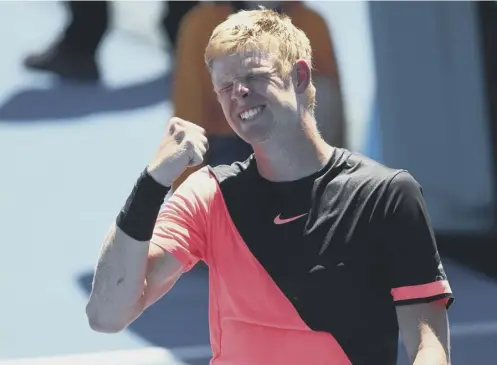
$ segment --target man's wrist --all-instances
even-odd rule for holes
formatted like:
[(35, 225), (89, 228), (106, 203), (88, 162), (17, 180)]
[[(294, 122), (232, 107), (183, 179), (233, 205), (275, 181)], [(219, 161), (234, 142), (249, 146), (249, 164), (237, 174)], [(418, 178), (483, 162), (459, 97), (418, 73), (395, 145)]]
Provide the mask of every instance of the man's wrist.
[(173, 180), (167, 177), (160, 176), (160, 175), (156, 173), (156, 170), (151, 169), (149, 165), (145, 170), (146, 173), (157, 183), (161, 185), (166, 188), (170, 189), (174, 182)]
[(149, 241), (153, 235), (153, 231), (158, 214), (166, 196), (170, 189), (158, 182), (149, 174), (148, 169), (145, 169), (138, 179), (132, 191), (120, 213), (116, 219), (116, 225), (125, 233), (129, 236), (139, 241)]

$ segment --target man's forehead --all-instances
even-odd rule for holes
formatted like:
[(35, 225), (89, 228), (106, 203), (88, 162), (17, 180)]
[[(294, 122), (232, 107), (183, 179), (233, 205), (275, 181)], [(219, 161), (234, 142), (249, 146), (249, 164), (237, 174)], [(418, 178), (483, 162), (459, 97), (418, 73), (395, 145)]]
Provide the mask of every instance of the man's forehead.
[(276, 66), (276, 62), (275, 58), (268, 54), (262, 53), (245, 53), (243, 54), (235, 54), (222, 56), (213, 60), (212, 65), (212, 69), (213, 77), (217, 78), (220, 77), (235, 77), (242, 73), (257, 69), (270, 71)]

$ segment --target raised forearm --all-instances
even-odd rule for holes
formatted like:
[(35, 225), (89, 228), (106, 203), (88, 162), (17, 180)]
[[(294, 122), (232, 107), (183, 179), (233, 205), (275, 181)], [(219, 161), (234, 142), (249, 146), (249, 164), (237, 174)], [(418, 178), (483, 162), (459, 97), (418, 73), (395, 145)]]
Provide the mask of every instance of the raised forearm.
[(160, 207), (167, 193), (168, 189), (154, 180), (145, 170), (140, 176), (118, 217), (110, 229), (103, 243), (96, 267), (91, 295), (87, 307), (87, 314), (91, 328), (103, 332), (116, 332), (122, 330), (142, 312), (145, 307), (145, 298), (144, 293), (150, 249), (150, 242)]
[(95, 272), (92, 291), (87, 307), (87, 313), (91, 327), (97, 331), (108, 332), (116, 332), (121, 330), (142, 312), (144, 307), (143, 295), (147, 266), (149, 242), (140, 242), (130, 237), (113, 223), (102, 245)]

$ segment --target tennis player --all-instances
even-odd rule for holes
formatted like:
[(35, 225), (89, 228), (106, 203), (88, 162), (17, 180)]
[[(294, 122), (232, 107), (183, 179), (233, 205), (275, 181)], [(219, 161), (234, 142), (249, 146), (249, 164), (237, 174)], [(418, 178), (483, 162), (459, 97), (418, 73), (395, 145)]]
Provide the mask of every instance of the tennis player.
[[(105, 239), (97, 265), (87, 312), (91, 328), (102, 333), (122, 331), (145, 310), (171, 289), (180, 276), (202, 259), (209, 267), (210, 285), (209, 313), (212, 365), (396, 365), (399, 331), (412, 363), (416, 365), (445, 365), (450, 363), (447, 309), (452, 299), (452, 293), (441, 263), (420, 185), (407, 171), (389, 168), (355, 153), (326, 144), (321, 137), (313, 113), (315, 94), (312, 77), (312, 56), (308, 38), (284, 15), (265, 9), (236, 12), (215, 29), (205, 51), (205, 60), (211, 74), (214, 90), (227, 120), (236, 133), (253, 147), (254, 153), (248, 160), (217, 168), (204, 167), (190, 176), (160, 209), (170, 186), (186, 167), (200, 165), (208, 147), (205, 130), (188, 121), (172, 118), (156, 154), (138, 179), (132, 192)], [(181, 331), (166, 326), (163, 331)]]

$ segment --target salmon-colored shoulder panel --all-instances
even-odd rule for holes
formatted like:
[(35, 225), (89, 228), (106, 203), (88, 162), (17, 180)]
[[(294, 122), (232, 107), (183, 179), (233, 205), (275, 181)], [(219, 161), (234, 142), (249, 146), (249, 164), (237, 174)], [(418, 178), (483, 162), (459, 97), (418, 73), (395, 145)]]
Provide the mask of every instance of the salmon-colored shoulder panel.
[(163, 248), (175, 256), (184, 266), (184, 271), (188, 271), (200, 260), (208, 261), (206, 254), (206, 248), (208, 244), (208, 220), (212, 199), (218, 187), (217, 183), (206, 166), (191, 175), (174, 193), (165, 204), (158, 217), (151, 242)]
[(159, 216), (152, 241), (170, 252), (183, 263), (186, 272), (199, 260), (205, 260), (209, 266), (209, 321), (211, 342), (213, 353), (211, 365), (245, 364), (256, 365), (300, 365), (304, 364), (323, 365), (350, 365), (349, 359), (332, 335), (328, 333), (312, 331), (303, 321), (296, 310), (248, 248), (236, 228), (230, 216), (219, 185), (213, 174), (205, 167), (190, 176), (170, 198)]

